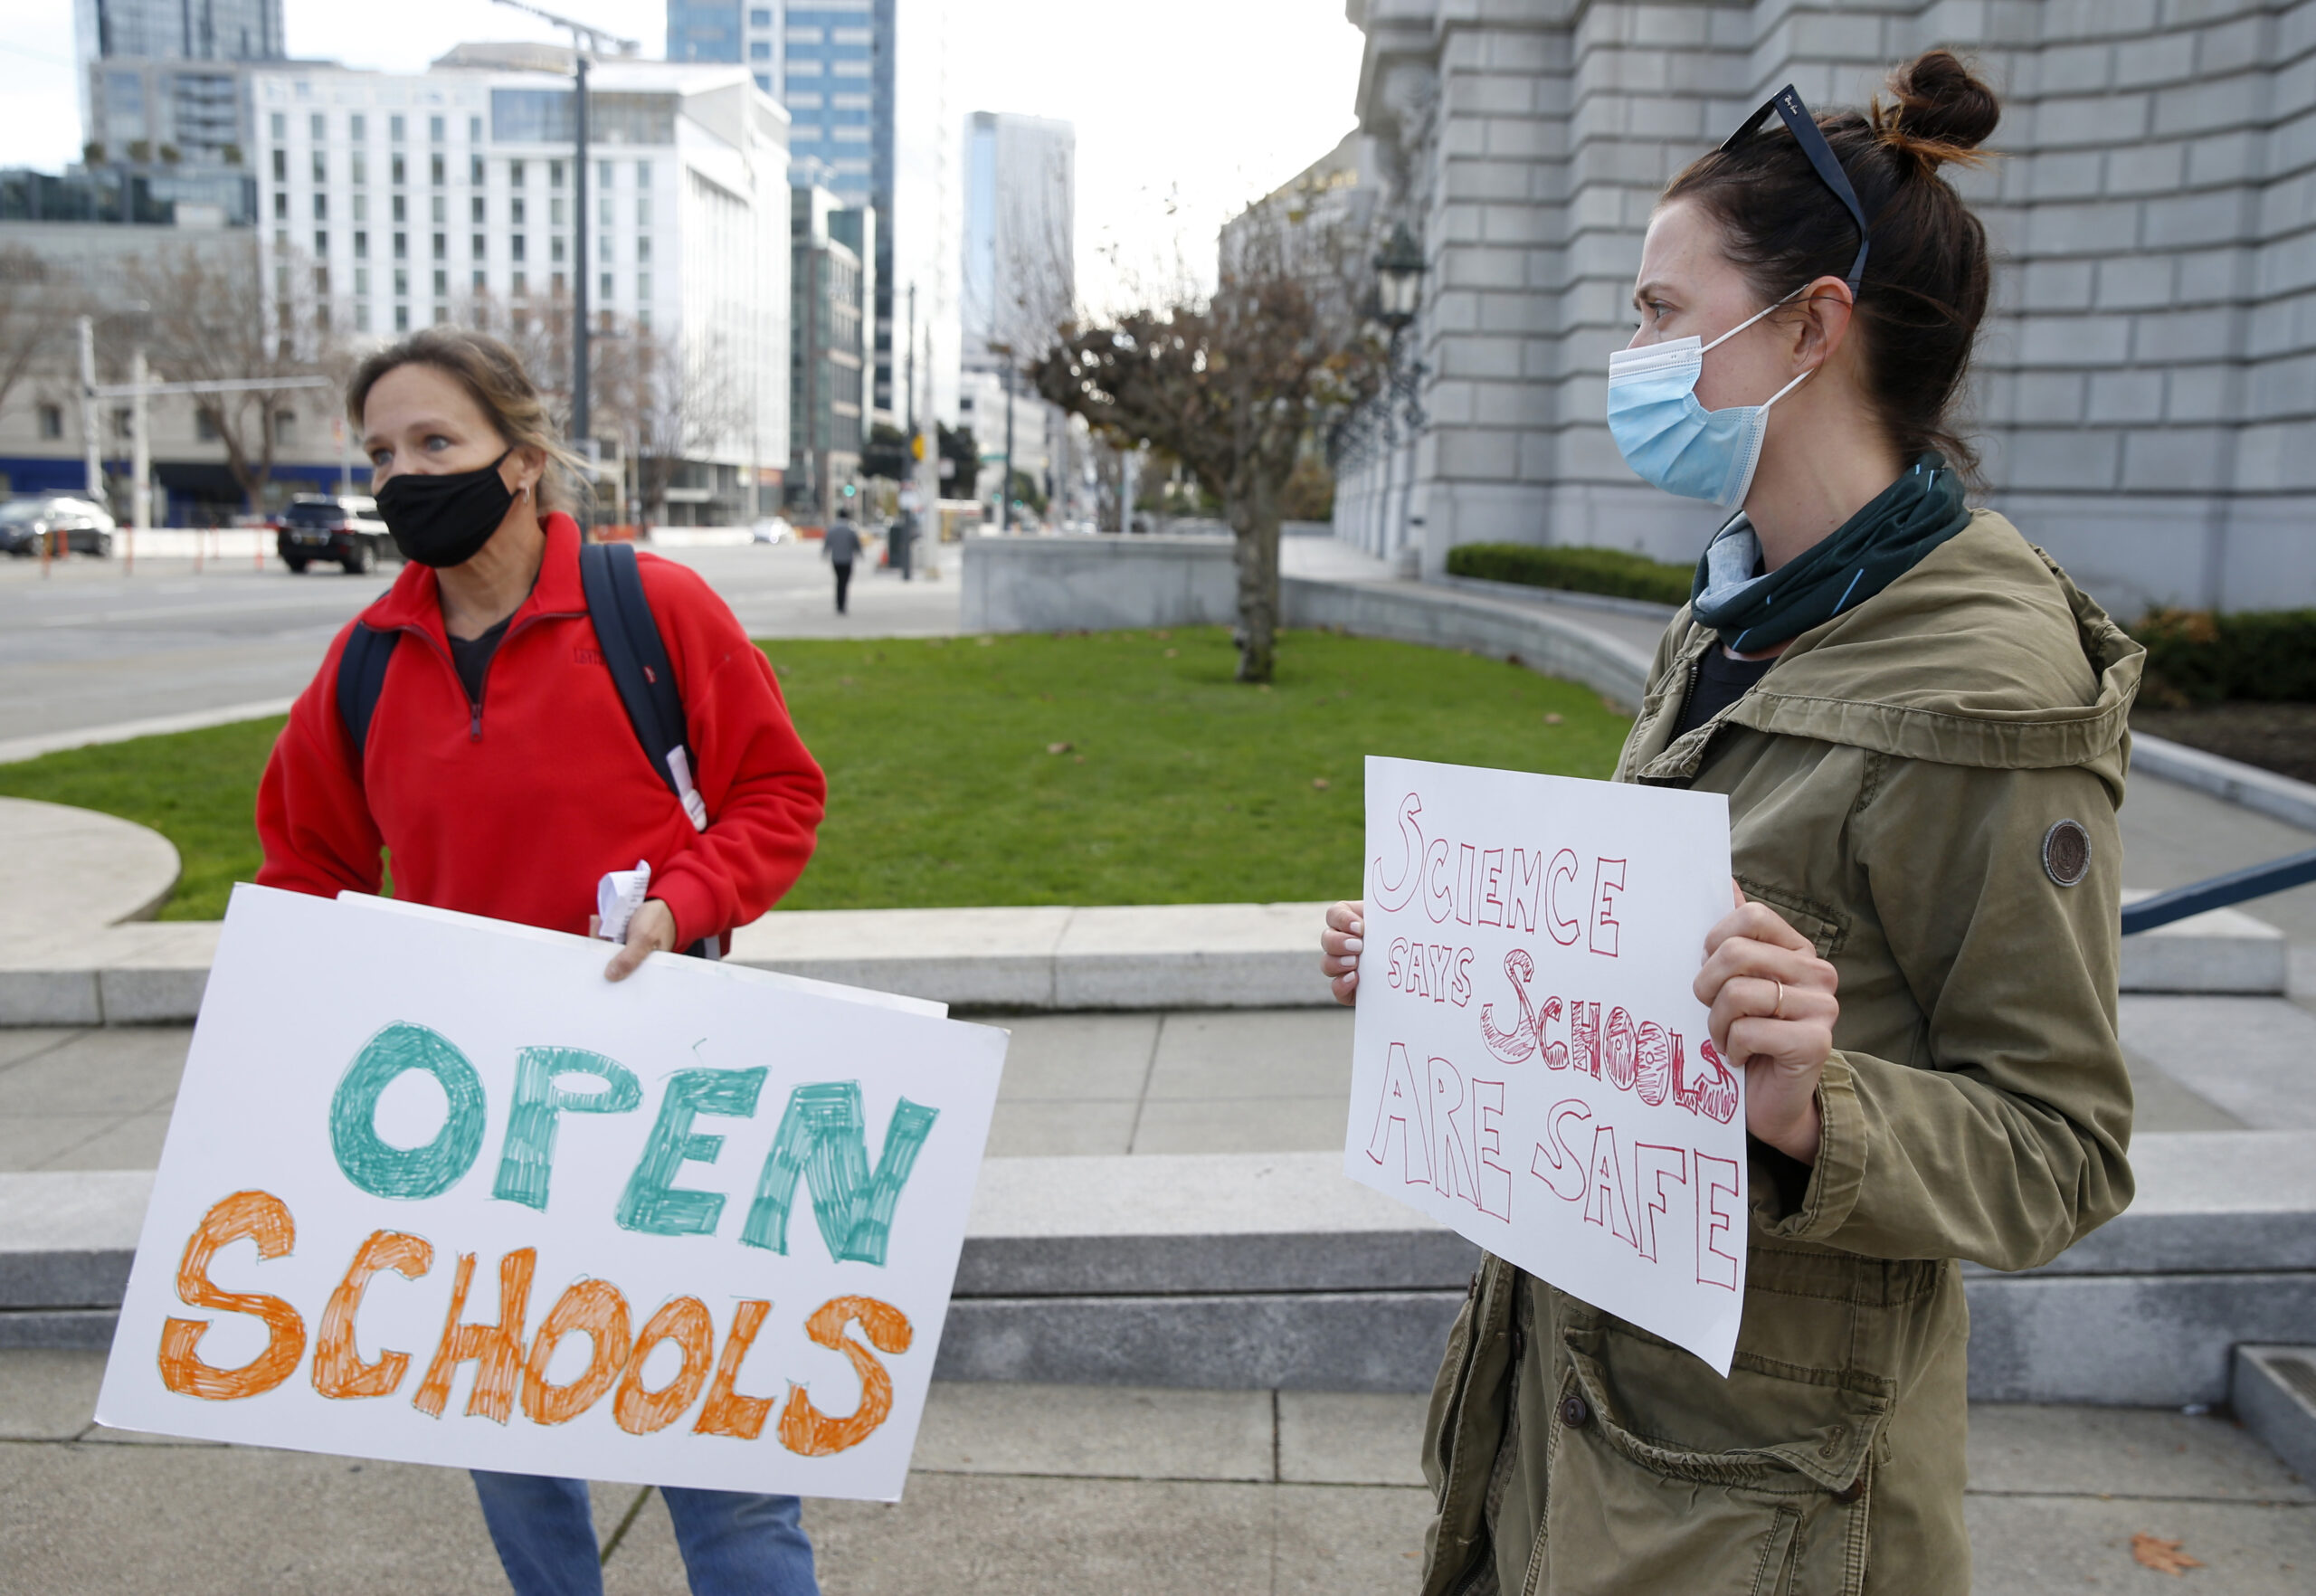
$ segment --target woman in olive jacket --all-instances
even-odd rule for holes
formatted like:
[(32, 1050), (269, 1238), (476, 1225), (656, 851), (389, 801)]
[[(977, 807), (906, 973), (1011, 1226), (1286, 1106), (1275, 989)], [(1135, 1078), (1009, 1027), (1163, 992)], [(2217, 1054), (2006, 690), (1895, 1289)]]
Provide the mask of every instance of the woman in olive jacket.
[[(1970, 458), (1945, 422), (1989, 292), (1984, 234), (1936, 166), (1971, 155), (1999, 115), (1993, 96), (1951, 55), (1936, 51), (1893, 74), (1897, 106), (1812, 119), (1791, 91), (1670, 185), (1648, 229), (1635, 299), (1641, 325), (1610, 368), (1609, 422), (1628, 461), (1656, 485), (1734, 508), (1664, 640), (1615, 777), (1727, 793), (1738, 905), (1709, 935), (1696, 991), (1724, 1057), (1744, 1059), (1752, 1208), (1743, 1321), (1731, 1374), (1490, 1256), (1455, 1327), (1432, 1403), (1424, 1465), (1437, 1493), (1424, 1592), (1968, 1592), (1970, 1560), (1963, 1517), (1968, 1322), (1958, 1259), (2010, 1270), (2043, 1264), (2129, 1203), (2130, 1085), (2116, 1033), (2121, 850), (2117, 824), (2141, 651), (2001, 516), (1965, 508), (1951, 462)], [(1356, 997), (1361, 906), (1330, 909), (1322, 962), (1342, 1002)]]

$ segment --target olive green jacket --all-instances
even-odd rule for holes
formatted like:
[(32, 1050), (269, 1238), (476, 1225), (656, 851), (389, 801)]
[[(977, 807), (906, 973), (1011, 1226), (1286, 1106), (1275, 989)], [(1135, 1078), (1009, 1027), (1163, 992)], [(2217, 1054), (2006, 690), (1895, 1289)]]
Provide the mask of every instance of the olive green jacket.
[[(1424, 1593), (1968, 1592), (1971, 1582), (1963, 1511), (1967, 1324), (1958, 1259), (2007, 1270), (2043, 1265), (2129, 1203), (2131, 1094), (2116, 1031), (2121, 851), (2117, 823), (2142, 651), (2002, 517), (1979, 510), (1969, 526), (1872, 599), (1800, 636), (1752, 690), (1686, 737), (1670, 736), (1712, 633), (1681, 613), (1667, 632), (1616, 776), (1727, 793), (1734, 869), (1747, 896), (1774, 907), (1837, 968), (1841, 1012), (1818, 1091), (1823, 1141), (1813, 1168), (1753, 1143), (1746, 1303), (1732, 1374), (1489, 1257), (1456, 1325), (1431, 1405), (1424, 1463), (1439, 1504), (1429, 1537)], [(2067, 820), (2088, 834), (2088, 870), (2074, 852), (2045, 841)]]

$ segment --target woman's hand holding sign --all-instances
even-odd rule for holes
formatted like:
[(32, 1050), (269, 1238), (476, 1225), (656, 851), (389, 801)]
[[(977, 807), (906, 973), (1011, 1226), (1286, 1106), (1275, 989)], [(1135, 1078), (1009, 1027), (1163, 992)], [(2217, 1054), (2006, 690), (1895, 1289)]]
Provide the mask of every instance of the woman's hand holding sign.
[(1695, 997), (1709, 1007), (1712, 1039), (1724, 1056), (1745, 1070), (1746, 1127), (1751, 1135), (1807, 1164), (1815, 1164), (1821, 1126), (1815, 1095), (1822, 1069), (1833, 1048), (1832, 1031), (1839, 1012), (1837, 971), (1816, 954), (1813, 945), (1769, 906), (1746, 900), (1732, 882), (1736, 907), (1707, 934), (1704, 963), (1694, 983)]
[(1338, 1003), (1348, 1006), (1356, 1004), (1359, 957), (1363, 946), (1364, 906), (1362, 901), (1340, 901), (1329, 907), (1320, 941), (1323, 954), (1321, 971), (1330, 978), (1332, 993)]
[[(1814, 1164), (1821, 1132), (1816, 1093), (1839, 1011), (1837, 971), (1817, 955), (1811, 943), (1766, 904), (1747, 901), (1732, 885), (1737, 906), (1707, 935), (1704, 963), (1694, 983), (1695, 996), (1709, 1008), (1712, 1041), (1723, 1056), (1744, 1069), (1747, 1129), (1751, 1135), (1805, 1164)], [(1321, 969), (1338, 1004), (1355, 1005), (1365, 927), (1364, 903), (1347, 899), (1328, 907), (1321, 937)]]

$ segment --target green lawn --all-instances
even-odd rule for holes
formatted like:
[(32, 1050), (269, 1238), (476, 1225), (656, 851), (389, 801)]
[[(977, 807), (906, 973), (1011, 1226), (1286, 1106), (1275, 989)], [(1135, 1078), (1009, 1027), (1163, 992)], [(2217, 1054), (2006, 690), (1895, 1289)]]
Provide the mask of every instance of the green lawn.
[[(831, 803), (817, 857), (784, 905), (801, 908), (1318, 899), (1356, 890), (1362, 822), (1362, 756), (1369, 753), (1605, 777), (1628, 723), (1587, 689), (1465, 654), (1317, 632), (1286, 637), (1276, 687), (1248, 689), (1230, 680), (1236, 655), (1223, 629), (1174, 631), (852, 642), (778, 641), (766, 644), (802, 735), (831, 774)], [(0, 792), (106, 810), (157, 827), (185, 854), (186, 877), (165, 917), (216, 917), (231, 881), (252, 874), (258, 859), (247, 816), (275, 721), (57, 754), (0, 770)]]

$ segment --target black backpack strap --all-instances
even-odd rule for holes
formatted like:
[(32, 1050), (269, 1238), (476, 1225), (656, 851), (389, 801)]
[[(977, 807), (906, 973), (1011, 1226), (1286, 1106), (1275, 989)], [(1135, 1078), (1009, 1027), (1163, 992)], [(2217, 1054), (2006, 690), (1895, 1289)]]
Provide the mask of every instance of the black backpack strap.
[(355, 751), (357, 773), (366, 746), (367, 734), (383, 689), (386, 670), (401, 635), (400, 631), (380, 631), (357, 622), (349, 634), (340, 658), (336, 681), (336, 697), (339, 715)]
[(706, 830), (707, 815), (694, 782), (694, 765), (679, 690), (643, 588), (634, 548), (624, 543), (583, 545), (579, 552), (583, 587), (602, 653), (638, 738), (656, 772), (680, 801), (696, 829)]

